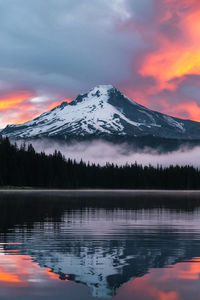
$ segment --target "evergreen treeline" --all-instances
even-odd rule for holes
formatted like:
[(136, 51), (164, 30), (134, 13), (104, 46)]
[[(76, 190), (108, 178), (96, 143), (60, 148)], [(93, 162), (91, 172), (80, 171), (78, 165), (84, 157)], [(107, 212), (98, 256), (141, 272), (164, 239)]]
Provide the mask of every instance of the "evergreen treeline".
[(55, 151), (53, 155), (47, 155), (43, 152), (37, 154), (31, 144), (27, 146), (24, 144), (19, 147), (10, 143), (9, 139), (0, 137), (0, 186), (36, 187), (39, 188), (65, 188), (76, 189), (81, 188), (140, 189), (200, 189), (200, 171), (190, 166), (180, 167), (182, 166), (172, 166), (165, 168), (161, 166), (156, 167), (148, 166), (144, 167), (135, 163), (131, 165), (119, 166), (109, 164), (102, 166), (91, 164), (86, 164), (82, 162), (78, 163), (70, 159), (66, 159), (59, 151)]

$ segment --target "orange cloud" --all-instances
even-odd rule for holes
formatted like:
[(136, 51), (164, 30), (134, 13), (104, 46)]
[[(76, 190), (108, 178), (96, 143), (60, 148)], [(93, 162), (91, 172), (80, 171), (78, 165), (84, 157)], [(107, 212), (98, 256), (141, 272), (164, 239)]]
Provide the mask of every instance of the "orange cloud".
[[(135, 95), (137, 95), (140, 102), (150, 108), (157, 109), (165, 113), (172, 114), (173, 116), (190, 118), (200, 122), (200, 107), (192, 94), (186, 98), (179, 90), (180, 84), (185, 84), (186, 76), (191, 75), (200, 75), (200, 1), (196, 0), (185, 0), (181, 1), (175, 0), (158, 1), (158, 4), (162, 3), (162, 8), (155, 19), (154, 23), (149, 28), (149, 35), (152, 40), (153, 50), (149, 51), (145, 51), (140, 59), (140, 63), (138, 69), (138, 73), (144, 78), (154, 78), (155, 84), (149, 85), (144, 87), (140, 86), (136, 86)], [(166, 90), (171, 92), (170, 97), (166, 98), (161, 94)], [(147, 37), (148, 28), (142, 28)]]
[(34, 102), (30, 100), (35, 97), (34, 92), (30, 91), (25, 91), (21, 91), (15, 92), (2, 95), (0, 93), (0, 104), (1, 122), (0, 127), (4, 127), (8, 124), (20, 124), (26, 122), (51, 109), (59, 105), (64, 101), (70, 102), (70, 99), (59, 100), (51, 102), (47, 101), (42, 102)]
[[(140, 74), (144, 76), (152, 76), (159, 80), (162, 88), (165, 84), (167, 85), (169, 80), (178, 77), (188, 74), (200, 74), (200, 47), (199, 49), (200, 41), (200, 9), (193, 11), (193, 10), (185, 13), (181, 11), (181, 6), (175, 11), (173, 10), (169, 15), (169, 11), (166, 13), (169, 23), (173, 13), (178, 13), (178, 22), (180, 23), (175, 24), (184, 35), (182, 39), (178, 39), (177, 41), (171, 40), (163, 34), (159, 33), (157, 37), (159, 41), (160, 46), (157, 50), (147, 55), (140, 70)], [(172, 2), (177, 4), (177, 1), (167, 1), (167, 3)], [(192, 3), (195, 1), (185, 1), (188, 3)], [(162, 24), (163, 20), (161, 22), (158, 26)]]
[(183, 117), (184, 118), (188, 119), (192, 119), (192, 120), (200, 122), (200, 106), (195, 102), (189, 102), (187, 103), (177, 104), (176, 108), (175, 109), (177, 114)]
[(19, 105), (19, 104), (32, 97), (32, 94), (30, 92), (26, 91), (21, 91), (17, 93), (8, 94), (10, 95), (2, 96), (0, 94), (0, 111), (4, 111), (8, 109), (13, 108)]

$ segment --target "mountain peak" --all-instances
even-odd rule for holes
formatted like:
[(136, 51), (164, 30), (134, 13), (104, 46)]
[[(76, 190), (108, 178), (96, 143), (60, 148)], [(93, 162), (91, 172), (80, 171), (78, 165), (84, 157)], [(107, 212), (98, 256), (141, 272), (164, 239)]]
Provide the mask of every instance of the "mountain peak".
[(88, 97), (92, 97), (97, 96), (95, 97), (107, 96), (109, 91), (115, 88), (111, 85), (99, 85), (90, 90), (88, 94), (87, 93)]
[(97, 102), (98, 100), (106, 102), (107, 101), (108, 101), (110, 94), (111, 91), (115, 91), (116, 89), (111, 85), (98, 85), (92, 89), (87, 93), (83, 94), (79, 94), (75, 100), (71, 102), (71, 105), (76, 105), (76, 104), (84, 101)]
[(98, 91), (102, 93), (108, 92), (109, 90), (114, 89), (114, 86), (110, 85), (99, 85), (91, 89), (89, 93), (92, 93), (90, 92), (94, 93)]

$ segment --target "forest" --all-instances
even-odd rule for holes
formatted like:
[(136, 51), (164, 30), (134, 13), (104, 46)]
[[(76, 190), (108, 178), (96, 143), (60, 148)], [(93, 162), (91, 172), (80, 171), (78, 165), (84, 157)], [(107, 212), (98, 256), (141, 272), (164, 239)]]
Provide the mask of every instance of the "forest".
[(138, 165), (136, 162), (122, 166), (107, 163), (105, 166), (81, 162), (66, 158), (58, 151), (48, 155), (43, 152), (37, 153), (31, 143), (27, 145), (25, 143), (19, 146), (10, 142), (8, 138), (0, 137), (0, 187), (13, 187), (69, 189), (123, 189), (187, 189), (200, 189), (200, 170), (191, 166), (174, 166), (164, 167), (160, 166), (154, 167), (150, 165), (146, 166)]

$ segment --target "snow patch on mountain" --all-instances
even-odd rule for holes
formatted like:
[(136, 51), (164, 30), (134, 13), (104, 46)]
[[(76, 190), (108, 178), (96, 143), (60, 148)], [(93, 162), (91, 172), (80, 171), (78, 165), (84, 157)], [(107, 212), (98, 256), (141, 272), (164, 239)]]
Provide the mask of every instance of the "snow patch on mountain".
[(163, 118), (167, 121), (169, 125), (177, 128), (184, 132), (185, 132), (184, 124), (180, 122), (174, 121), (176, 120), (169, 116), (165, 116), (164, 114)]

